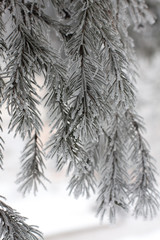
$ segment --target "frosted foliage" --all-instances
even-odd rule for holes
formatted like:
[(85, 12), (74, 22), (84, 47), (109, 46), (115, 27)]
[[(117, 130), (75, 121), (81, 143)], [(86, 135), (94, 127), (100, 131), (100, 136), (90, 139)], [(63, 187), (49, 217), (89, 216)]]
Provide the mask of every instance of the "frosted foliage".
[[(150, 155), (149, 150), (147, 144), (145, 140), (142, 136), (141, 133), (143, 129), (143, 123), (141, 119), (134, 113), (127, 112), (126, 114), (128, 119), (130, 123), (129, 127), (129, 131), (131, 140), (132, 140), (130, 144), (131, 154), (130, 158), (133, 163), (131, 178), (131, 194), (130, 198), (135, 207), (134, 212), (135, 215), (138, 216), (140, 215), (145, 217), (149, 216), (152, 218), (156, 213), (157, 208), (159, 208), (159, 193), (155, 186), (156, 182), (155, 175), (156, 172), (152, 157)], [(152, 163), (151, 161), (152, 158)]]
[(96, 185), (96, 181), (95, 176), (91, 173), (94, 172), (94, 166), (92, 162), (88, 159), (85, 160), (85, 161), (77, 163), (76, 166), (76, 168), (73, 173), (68, 187), (70, 191), (70, 195), (73, 191), (75, 196), (77, 199), (80, 195), (88, 197), (90, 196), (90, 193), (91, 189), (94, 193)]
[[(14, 131), (15, 135), (19, 134), (26, 143), (21, 159), (21, 167), (17, 181), (20, 190), (25, 194), (31, 191), (37, 192), (39, 183), (44, 186), (45, 176), (45, 157), (56, 160), (56, 168), (60, 171), (65, 165), (70, 178), (68, 191), (77, 197), (81, 195), (89, 197), (92, 192), (98, 192), (97, 204), (100, 217), (109, 216), (110, 221), (113, 221), (120, 210), (128, 211), (131, 207), (135, 216), (151, 217), (156, 214), (159, 207), (159, 194), (156, 188), (155, 169), (151, 155), (142, 134), (143, 123), (135, 110), (136, 93), (135, 80), (137, 73), (135, 64), (134, 43), (128, 32), (128, 28), (132, 27), (138, 31), (142, 29), (146, 23), (154, 23), (154, 17), (150, 13), (144, 0), (126, 0), (122, 1), (116, 0), (62, 0), (48, 1), (8, 0), (0, 2), (0, 54), (5, 66), (1, 71), (0, 80), (0, 106), (5, 102), (10, 117), (9, 132)], [(50, 131), (50, 136), (45, 146), (45, 155), (40, 138), (43, 125), (41, 115), (37, 107), (43, 102), (48, 112)], [(44, 77), (43, 88), (45, 93), (42, 100), (38, 93), (39, 83), (36, 77), (38, 73)], [(53, 29), (56, 33), (56, 37), (59, 41), (57, 51), (53, 49), (54, 44), (49, 34)], [(0, 138), (0, 166), (2, 169), (3, 147), (3, 139)], [(2, 226), (9, 217), (8, 213), (3, 211), (6, 217), (2, 219)], [(22, 231), (26, 236), (25, 227)], [(3, 23), (3, 18), (9, 20)], [(0, 111), (0, 125), (2, 120)], [(9, 29), (5, 33), (4, 28)]]
[(26, 192), (30, 192), (33, 187), (34, 193), (38, 192), (37, 191), (38, 185), (41, 184), (45, 187), (43, 181), (40, 179), (47, 180), (45, 176), (44, 175), (44, 170), (45, 166), (43, 160), (42, 144), (36, 133), (35, 133), (32, 138), (28, 141), (24, 149), (23, 154), (21, 160), (22, 164), (21, 168), (21, 172), (18, 175), (17, 183), (21, 184), (20, 185), (19, 190), (23, 192), (23, 194), (26, 194)]
[(13, 209), (9, 206), (5, 204), (1, 199), (0, 201), (0, 238), (3, 240), (27, 240), (25, 239), (32, 240), (38, 240), (42, 239), (42, 235), (36, 227), (34, 226), (27, 225), (25, 222), (26, 220), (27, 219), (21, 216)]
[(102, 219), (104, 215), (107, 211), (109, 213), (109, 217), (111, 221), (115, 221), (115, 215), (119, 208), (121, 208), (124, 210), (129, 210), (127, 205), (128, 201), (128, 190), (127, 182), (129, 178), (127, 170), (128, 167), (126, 159), (126, 148), (125, 144), (122, 140), (123, 136), (125, 138), (123, 131), (124, 128), (123, 123), (118, 113), (114, 118), (110, 120), (110, 123), (105, 131), (104, 145), (105, 147), (103, 156), (100, 168), (101, 174), (100, 184), (99, 186), (100, 190), (99, 192), (99, 196), (97, 200), (98, 206), (98, 213), (101, 214)]

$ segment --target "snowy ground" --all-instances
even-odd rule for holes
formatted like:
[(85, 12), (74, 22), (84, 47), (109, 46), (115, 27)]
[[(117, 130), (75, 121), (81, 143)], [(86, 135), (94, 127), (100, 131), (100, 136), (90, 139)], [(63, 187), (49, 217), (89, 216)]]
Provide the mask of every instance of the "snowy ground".
[[(17, 190), (17, 186), (15, 183), (17, 173), (20, 166), (19, 161), (20, 154), (23, 148), (23, 143), (18, 137), (14, 139), (12, 134), (8, 135), (6, 128), (4, 131), (3, 136), (6, 142), (5, 147), (5, 171), (0, 173), (0, 194), (7, 198), (7, 203), (9, 204), (23, 215), (29, 218), (27, 223), (38, 225), (40, 229), (44, 234), (46, 240), (78, 240), (82, 239), (87, 240), (107, 239), (118, 240), (160, 240), (160, 215), (152, 221), (135, 220), (125, 216), (120, 216), (115, 225), (103, 224), (102, 226), (99, 221), (95, 216), (95, 197), (88, 200), (81, 198), (76, 200), (66, 192), (67, 183), (67, 179), (64, 172), (58, 173), (54, 172), (54, 165), (51, 161), (47, 163), (48, 168), (47, 173), (47, 177), (51, 180), (51, 184), (47, 184), (47, 191), (41, 188), (36, 197), (32, 195), (30, 195), (24, 198)], [(138, 97), (138, 102), (139, 114), (144, 117), (147, 130), (146, 137), (151, 146), (151, 152), (154, 158), (157, 159), (157, 168), (160, 173), (160, 109), (159, 105), (160, 99), (160, 73), (159, 69), (160, 63), (160, 54), (155, 56), (152, 60), (144, 59), (140, 59), (140, 72), (141, 78), (138, 82), (138, 88), (139, 92)], [(6, 127), (8, 123), (7, 114), (4, 119), (4, 127)], [(43, 132), (44, 138), (46, 138), (47, 134)]]

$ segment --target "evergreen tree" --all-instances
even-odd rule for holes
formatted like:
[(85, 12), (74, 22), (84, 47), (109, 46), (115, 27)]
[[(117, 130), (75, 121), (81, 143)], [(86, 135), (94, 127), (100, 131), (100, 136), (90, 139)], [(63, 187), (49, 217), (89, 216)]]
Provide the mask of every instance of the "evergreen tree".
[[(28, 139), (21, 158), (21, 170), (18, 177), (19, 188), (24, 194), (32, 190), (36, 192), (40, 183), (44, 186), (46, 178), (44, 172), (45, 167), (43, 146), (40, 139), (40, 135), (43, 125), (38, 107), (42, 100), (49, 113), (51, 129), (51, 135), (45, 149), (49, 158), (56, 156), (57, 170), (61, 170), (65, 165), (70, 178), (69, 191), (77, 197), (81, 195), (87, 196), (98, 187), (97, 212), (103, 217), (107, 213), (111, 221), (115, 220), (116, 213), (121, 209), (125, 211), (132, 207), (135, 216), (151, 217), (156, 214), (159, 207), (159, 194), (156, 188), (155, 169), (148, 147), (142, 135), (144, 125), (135, 108), (136, 96), (135, 80), (136, 74), (134, 47), (133, 41), (128, 33), (128, 29), (131, 25), (135, 30), (139, 30), (148, 22), (152, 24), (155, 18), (149, 12), (144, 0), (126, 0), (122, 1), (116, 0), (36, 0), (32, 1), (24, 0), (0, 0), (0, 54), (6, 66), (1, 70), (0, 81), (0, 104), (6, 104), (10, 117), (9, 132), (14, 131), (15, 135), (20, 134), (23, 140)], [(0, 201), (1, 230), (0, 235), (5, 239), (37, 239), (41, 234), (35, 229), (25, 224), (23, 219), (11, 208)], [(48, 40), (48, 31), (57, 31), (61, 45), (57, 52), (51, 39)], [(37, 90), (41, 86), (37, 79), (37, 74), (43, 74), (44, 78), (43, 88), (46, 89), (46, 95), (41, 100)], [(3, 139), (0, 137), (0, 167), (3, 167)]]

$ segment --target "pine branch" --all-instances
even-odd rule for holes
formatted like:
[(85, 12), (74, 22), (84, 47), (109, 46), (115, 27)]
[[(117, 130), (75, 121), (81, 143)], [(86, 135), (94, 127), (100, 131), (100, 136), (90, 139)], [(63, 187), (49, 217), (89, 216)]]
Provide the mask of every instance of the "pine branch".
[[(91, 153), (89, 155), (90, 147), (89, 145), (88, 147), (88, 153), (87, 150), (87, 146), (86, 149), (85, 154), (81, 156), (81, 160), (77, 159), (75, 166), (73, 167), (72, 176), (71, 178), (68, 186), (69, 194), (73, 193), (75, 197), (76, 198), (78, 198), (80, 196), (86, 196), (88, 199), (90, 196), (91, 190), (94, 194), (95, 193), (96, 181), (95, 173), (96, 171), (96, 163)], [(68, 169), (68, 171), (70, 171), (71, 165), (74, 163), (71, 160)], [(86, 159), (86, 151), (90, 157)]]
[(72, 132), (68, 135), (68, 129), (72, 121), (69, 115), (69, 108), (68, 104), (66, 100), (66, 90), (68, 82), (68, 78), (65, 76), (67, 75), (66, 68), (63, 64), (62, 60), (57, 57), (56, 64), (53, 64), (50, 73), (46, 79), (45, 84), (48, 90), (44, 98), (45, 102), (45, 106), (49, 107), (49, 115), (51, 122), (51, 136), (49, 141), (47, 145), (47, 149), (49, 149), (48, 157), (52, 158), (56, 155), (57, 170), (61, 170), (64, 165), (68, 163), (68, 173), (75, 169), (78, 163), (79, 166), (83, 165), (84, 170), (84, 164), (79, 161), (85, 157), (85, 152), (81, 142), (77, 140), (76, 136)]
[(115, 0), (114, 0), (110, 3), (112, 3), (112, 6), (114, 14), (113, 13), (116, 23), (116, 28), (117, 28), (120, 35), (121, 43), (122, 43), (122, 47), (128, 59), (128, 73), (130, 73), (130, 75), (134, 83), (137, 75), (136, 57), (134, 45), (134, 41), (130, 36), (128, 32), (129, 28), (133, 27), (132, 26), (132, 22), (130, 18), (130, 16), (128, 12), (128, 6), (125, 1)]
[[(109, 110), (109, 108), (103, 98), (105, 89), (104, 75), (103, 73), (101, 64), (94, 58), (93, 51), (96, 51), (95, 44), (97, 37), (92, 26), (90, 9), (91, 5), (90, 1), (86, 1), (82, 2), (72, 1), (69, 11), (71, 15), (71, 19), (69, 23), (69, 31), (63, 35), (67, 36), (65, 38), (66, 54), (71, 57), (71, 65), (69, 73), (69, 78), (66, 89), (67, 96), (68, 110), (66, 117), (66, 127), (61, 132), (66, 142), (62, 144), (63, 148), (60, 154), (60, 157), (58, 162), (58, 166), (63, 166), (64, 159), (68, 158), (69, 162), (68, 172), (73, 171), (69, 186), (70, 192), (74, 192), (76, 196), (80, 194), (80, 190), (82, 190), (82, 195), (89, 195), (89, 188), (88, 191), (86, 186), (94, 190), (94, 173), (96, 166), (92, 159), (93, 159), (93, 146), (98, 140), (101, 119), (106, 115)], [(84, 174), (84, 168), (87, 168), (86, 160), (90, 162), (92, 171), (89, 171), (88, 174)], [(86, 150), (86, 145), (90, 146), (91, 148)], [(65, 147), (66, 143), (69, 143), (67, 147)], [(94, 33), (94, 38), (92, 37)]]
[[(92, 139), (92, 141), (95, 141), (95, 133), (98, 132), (96, 125), (99, 121), (99, 112), (102, 111), (102, 97), (99, 91), (101, 84), (104, 84), (103, 79), (102, 72), (95, 67), (98, 63), (87, 53), (87, 49), (85, 45), (86, 20), (85, 19), (86, 12), (82, 3), (76, 2), (76, 7), (71, 11), (75, 13), (74, 20), (77, 19), (77, 22), (79, 31), (66, 42), (67, 50), (72, 59), (76, 58), (75, 64), (71, 59), (70, 78), (64, 81), (64, 76), (58, 72), (61, 80), (58, 85), (50, 87), (50, 90), (54, 88), (54, 95), (49, 91), (52, 96), (49, 101), (49, 105), (54, 102), (53, 97), (56, 99), (56, 107), (50, 114), (57, 117), (51, 120), (54, 123), (52, 129), (53, 135), (48, 144), (50, 151), (49, 156), (52, 157), (57, 153), (57, 168), (60, 170), (68, 161), (68, 173), (72, 171), (74, 176), (70, 183), (71, 191), (80, 185), (86, 193), (86, 184), (91, 183), (90, 179), (94, 179), (94, 176), (88, 176), (82, 173), (84, 168), (87, 165), (84, 159), (90, 158), (89, 150), (86, 152), (84, 145)], [(72, 32), (75, 27), (72, 19), (68, 29)], [(82, 184), (82, 177), (77, 177), (77, 167), (84, 178)], [(83, 11), (79, 11), (76, 13), (80, 5)], [(84, 20), (83, 26), (80, 26), (82, 20)], [(97, 114), (95, 114), (95, 111), (98, 107)], [(86, 143), (84, 143), (84, 139), (87, 139)], [(55, 84), (55, 80), (51, 82)], [(93, 86), (93, 79), (95, 83)], [(59, 92), (57, 95), (57, 88)], [(97, 98), (98, 102), (94, 99)], [(83, 162), (81, 162), (83, 158)]]
[(32, 138), (28, 141), (23, 151), (22, 157), (21, 158), (21, 162), (22, 164), (20, 173), (18, 174), (18, 178), (16, 182), (20, 185), (19, 189), (24, 195), (28, 192), (29, 193), (32, 189), (35, 194), (36, 194), (38, 190), (38, 185), (42, 185), (45, 188), (43, 181), (48, 181), (44, 174), (45, 164), (44, 166), (42, 147), (42, 143), (39, 138), (37, 134), (38, 133), (35, 133)]
[[(45, 84), (47, 91), (46, 95), (44, 97), (45, 105), (48, 109), (48, 112), (50, 120), (51, 130), (51, 134), (52, 134), (49, 141), (48, 141), (46, 149), (49, 149), (48, 157), (49, 157), (53, 158), (56, 153), (57, 159), (57, 169), (61, 169), (64, 164), (65, 164), (67, 159), (67, 155), (70, 155), (70, 145), (67, 141), (64, 133), (67, 128), (69, 124), (68, 120), (67, 122), (68, 108), (66, 98), (66, 85), (68, 80), (66, 68), (64, 61), (56, 54), (55, 53), (54, 59), (56, 59), (55, 63), (50, 66), (50, 69), (48, 74), (46, 75)], [(63, 163), (60, 163), (62, 159), (62, 154), (63, 156)]]
[[(101, 42), (101, 46), (103, 58), (104, 70), (106, 73), (105, 79), (106, 78), (107, 95), (106, 97), (108, 102), (113, 101), (117, 107), (130, 108), (128, 107), (134, 106), (135, 98), (135, 87), (133, 84), (133, 75), (129, 72), (131, 64), (127, 55), (127, 51), (123, 48), (127, 45), (123, 44), (123, 40), (121, 37), (117, 23), (116, 15), (111, 12), (112, 6), (108, 3), (104, 3), (106, 2), (102, 0), (95, 2), (97, 4), (92, 6), (92, 14), (94, 17), (94, 21), (95, 29), (99, 29), (99, 42)], [(102, 18), (96, 18), (98, 9), (98, 15), (102, 16)], [(123, 24), (123, 22), (120, 23)]]
[[(76, 15), (73, 15), (73, 19), (77, 24), (77, 26), (72, 25), (71, 33), (76, 28), (76, 32), (69, 40), (67, 44), (68, 52), (75, 63), (71, 68), (71, 76), (68, 83), (70, 87), (68, 94), (69, 101), (71, 101), (71, 105), (69, 114), (73, 120), (73, 124), (69, 130), (70, 131), (76, 131), (76, 135), (80, 136), (82, 143), (86, 139), (94, 141), (94, 139), (97, 140), (97, 136), (99, 131), (99, 125), (101, 116), (107, 113), (107, 107), (104, 103), (103, 97), (104, 93), (101, 86), (105, 86), (104, 77), (101, 65), (95, 59), (92, 54), (92, 51), (94, 47), (94, 44), (92, 39), (92, 35), (90, 35), (90, 29), (89, 25), (91, 25), (89, 12), (90, 6), (89, 1), (84, 1), (84, 4), (80, 8), (80, 3), (77, 3), (74, 9)], [(73, 73), (74, 69), (77, 69), (77, 71)], [(78, 129), (82, 130), (78, 133), (77, 131)], [(81, 10), (78, 11), (79, 7)]]
[(105, 145), (105, 149), (102, 148), (103, 156), (100, 162), (100, 174), (99, 195), (97, 200), (98, 206), (98, 214), (100, 214), (103, 220), (104, 215), (108, 213), (110, 221), (114, 222), (116, 217), (116, 213), (121, 209), (127, 211), (128, 209), (128, 188), (127, 183), (129, 178), (128, 175), (128, 165), (126, 159), (126, 147), (123, 141), (125, 138), (123, 130), (123, 122), (118, 114), (114, 114), (116, 115), (110, 119), (110, 123), (107, 127), (107, 130), (104, 130), (104, 135), (103, 148)]
[(101, 86), (105, 86), (104, 77), (102, 70), (102, 66), (95, 59), (92, 51), (95, 51), (94, 44), (94, 38), (92, 38), (93, 29), (89, 26), (92, 26), (92, 22), (90, 20), (90, 8), (91, 6), (89, 1), (84, 1), (83, 5), (77, 1), (76, 5), (73, 0), (74, 12), (76, 13), (71, 17), (73, 18), (70, 24), (70, 33), (75, 32), (68, 41), (66, 45), (67, 49), (67, 53), (70, 55), (73, 60), (72, 66), (70, 69), (70, 76), (68, 84), (68, 94), (69, 102), (71, 102), (69, 114), (71, 118), (73, 123), (70, 127), (69, 132), (73, 132), (75, 136), (83, 142), (85, 143), (85, 139), (89, 142), (97, 141), (99, 132), (100, 118), (104, 115), (109, 111), (109, 107), (104, 102), (103, 96), (105, 87), (104, 88)]
[(0, 238), (3, 240), (26, 240), (36, 240), (43, 239), (42, 234), (35, 226), (33, 226), (27, 225), (25, 222), (26, 220), (27, 219), (21, 216), (13, 209), (9, 206), (4, 203), (4, 202), (0, 200)]
[(153, 159), (150, 154), (147, 144), (145, 140), (142, 136), (141, 132), (143, 129), (143, 123), (135, 113), (128, 111), (127, 114), (128, 122), (130, 122), (129, 135), (131, 139), (130, 149), (131, 153), (131, 157), (132, 167), (133, 168), (131, 178), (131, 190), (130, 188), (131, 202), (134, 207), (134, 213), (135, 217), (142, 216), (145, 218), (153, 217), (159, 209), (160, 205), (160, 194), (155, 186), (157, 185), (155, 176), (156, 172), (155, 167), (153, 163)]
[(123, 53), (123, 49), (116, 46), (116, 51), (115, 49), (115, 45), (113, 46), (111, 42), (109, 42), (106, 47), (106, 51), (108, 54), (108, 58), (106, 62), (107, 79), (109, 80), (108, 83), (108, 96), (109, 100), (113, 101), (114, 100), (117, 107), (122, 107), (125, 109), (134, 106), (135, 98), (135, 88), (133, 84), (131, 76), (128, 71), (128, 60)]
[(29, 137), (33, 129), (36, 129), (37, 134), (41, 130), (42, 126), (42, 122), (39, 116), (39, 112), (36, 105), (39, 104), (39, 97), (35, 89), (38, 85), (35, 79), (35, 74), (40, 72), (47, 68), (51, 61), (50, 53), (49, 49), (45, 45), (46, 41), (39, 26), (40, 24), (28, 10), (24, 3), (20, 1), (16, 2), (15, 0), (14, 7), (8, 5), (8, 9), (11, 9), (11, 14), (12, 20), (14, 24), (12, 31), (7, 38), (8, 44), (8, 63), (4, 70), (3, 78), (9, 78), (9, 80), (6, 84), (4, 95), (7, 105), (8, 110), (11, 115), (11, 120), (9, 125), (9, 129), (11, 132), (15, 128), (15, 134), (20, 133), (23, 139), (28, 134)]
[(73, 191), (73, 193), (76, 199), (77, 198), (80, 196), (87, 196), (85, 197), (89, 198), (92, 190), (93, 194), (95, 191), (96, 182), (94, 174), (93, 175), (92, 162), (90, 167), (90, 164), (84, 163), (85, 162), (83, 158), (83, 165), (84, 165), (83, 167), (81, 163), (79, 167), (77, 163), (77, 165), (75, 170), (73, 174), (72, 172), (72, 176), (71, 178), (68, 186), (69, 192), (70, 195)]

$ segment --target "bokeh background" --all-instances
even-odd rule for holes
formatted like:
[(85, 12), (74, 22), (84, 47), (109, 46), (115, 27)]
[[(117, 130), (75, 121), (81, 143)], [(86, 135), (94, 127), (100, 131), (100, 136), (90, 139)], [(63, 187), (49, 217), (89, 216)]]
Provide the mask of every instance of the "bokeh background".
[[(7, 128), (9, 121), (9, 117), (4, 106), (3, 111), (3, 132), (2, 136), (5, 140), (4, 165), (4, 171), (0, 171), (0, 194), (7, 198), (7, 203), (14, 208), (24, 216), (28, 218), (27, 223), (37, 225), (44, 234), (45, 240), (77, 240), (81, 239), (88, 240), (108, 239), (117, 240), (160, 240), (160, 213), (151, 221), (145, 221), (142, 219), (137, 219), (124, 215), (120, 215), (114, 225), (109, 224), (109, 222), (100, 222), (100, 219), (95, 216), (96, 202), (96, 196), (92, 195), (90, 199), (80, 198), (77, 200), (72, 196), (68, 196), (67, 188), (68, 182), (65, 171), (56, 172), (54, 161), (47, 160), (46, 165), (46, 176), (50, 179), (51, 183), (46, 183), (47, 191), (40, 187), (36, 197), (32, 194), (23, 197), (21, 193), (17, 191), (18, 186), (15, 184), (16, 176), (20, 168), (20, 163), (19, 159), (25, 143), (18, 137), (14, 138), (12, 133), (8, 134)], [(156, 0), (147, 0), (150, 10), (156, 15), (156, 23), (152, 26), (145, 27), (141, 33), (137, 33), (131, 30), (130, 33), (135, 41), (135, 46), (137, 57), (137, 64), (139, 72), (139, 77), (137, 80), (137, 87), (138, 91), (137, 98), (137, 106), (139, 114), (144, 118), (145, 124), (147, 131), (143, 134), (151, 146), (151, 154), (156, 160), (157, 170), (160, 175), (160, 1)], [(42, 115), (45, 125), (42, 135), (43, 143), (49, 138), (48, 118), (44, 109), (41, 109)], [(158, 182), (160, 187), (160, 178), (157, 177)]]

